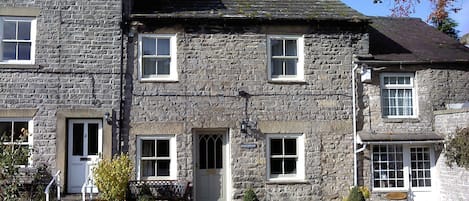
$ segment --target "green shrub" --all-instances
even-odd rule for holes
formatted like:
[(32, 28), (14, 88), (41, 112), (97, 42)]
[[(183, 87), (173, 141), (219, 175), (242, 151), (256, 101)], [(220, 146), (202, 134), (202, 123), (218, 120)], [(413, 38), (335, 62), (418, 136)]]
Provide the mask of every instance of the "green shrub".
[[(21, 198), (22, 183), (20, 181), (21, 174), (20, 173), (18, 164), (24, 164), (28, 160), (29, 152), (29, 148), (23, 146), (11, 144), (7, 145), (0, 143), (0, 200), (7, 201), (15, 201)], [(9, 133), (4, 133), (0, 135), (0, 142), (8, 141), (7, 137), (9, 136)]]
[(459, 129), (456, 131), (456, 135), (446, 143), (445, 155), (447, 159), (446, 164), (451, 167), (455, 163), (460, 167), (465, 167), (463, 168), (469, 169), (469, 128), (462, 128), (464, 129)]
[(257, 197), (254, 191), (250, 188), (249, 188), (244, 192), (243, 201), (258, 201)]
[(114, 156), (112, 160), (104, 159), (99, 162), (97, 166), (93, 169), (93, 173), (96, 185), (103, 199), (108, 201), (125, 200), (126, 191), (133, 169), (133, 165), (127, 154), (122, 154), (118, 156)]
[(365, 201), (365, 198), (363, 194), (358, 187), (353, 187), (350, 191), (348, 196), (346, 200), (349, 201)]

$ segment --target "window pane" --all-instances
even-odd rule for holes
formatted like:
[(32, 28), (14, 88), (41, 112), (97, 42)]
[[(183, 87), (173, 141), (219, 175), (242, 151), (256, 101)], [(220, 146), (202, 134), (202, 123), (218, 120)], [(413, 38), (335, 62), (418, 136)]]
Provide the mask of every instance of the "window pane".
[(143, 37), (142, 40), (143, 50), (143, 54), (146, 55), (156, 55), (156, 40), (153, 38), (149, 38)]
[(98, 124), (88, 124), (88, 155), (98, 155)]
[(155, 141), (153, 140), (142, 140), (142, 152), (141, 150), (142, 157), (154, 157), (155, 155)]
[(28, 122), (14, 122), (14, 126), (13, 141), (18, 141), (27, 142), (28, 140)]
[(296, 139), (284, 139), (285, 149), (285, 155), (296, 155)]
[(285, 61), (285, 66), (286, 64), (285, 71), (286, 71), (285, 74), (288, 75), (295, 75), (297, 74), (296, 69), (297, 71), (297, 65), (296, 67), (297, 62), (295, 58), (295, 60), (291, 59), (289, 59)]
[(286, 45), (286, 56), (297, 56), (297, 41), (295, 40), (287, 40), (285, 41)]
[(278, 40), (272, 39), (271, 42), (271, 46), (272, 56), (283, 56), (283, 40)]
[(30, 34), (31, 22), (18, 22), (18, 40), (30, 40)]
[(201, 137), (199, 144), (199, 163), (200, 169), (206, 169), (207, 167), (207, 157), (206, 144), (206, 139)]
[(72, 154), (82, 156), (83, 154), (83, 144), (84, 124), (73, 124), (73, 137), (72, 150)]
[(279, 59), (272, 59), (272, 75), (283, 75), (283, 61)]
[[(21, 155), (20, 158), (15, 158), (14, 163), (16, 165), (27, 165), (28, 163), (28, 155), (30, 154), (25, 154), (27, 155)], [(28, 145), (22, 145), (24, 146), (19, 146), (19, 149), (21, 149), (21, 152), (26, 153), (30, 152), (29, 151), (29, 149)]]
[(30, 60), (31, 52), (31, 43), (18, 43), (18, 60)]
[(284, 159), (277, 159), (271, 158), (271, 162), (270, 167), (271, 174), (282, 174), (282, 160)]
[(157, 143), (157, 156), (160, 157), (169, 157), (169, 140), (158, 140)]
[(3, 60), (16, 60), (16, 51), (17, 43), (13, 42), (4, 42), (3, 45)]
[(271, 150), (270, 154), (273, 155), (282, 155), (283, 153), (282, 143), (282, 139), (271, 139), (271, 144), (270, 148)]
[(209, 137), (207, 141), (208, 159), (208, 169), (212, 169), (215, 168), (215, 142), (213, 138), (211, 137)]
[(141, 173), (143, 177), (154, 176), (155, 176), (155, 161), (153, 160), (142, 160), (141, 163)]
[(156, 59), (152, 58), (144, 58), (143, 61), (143, 76), (156, 75)]
[(285, 171), (284, 174), (295, 174), (296, 172), (296, 159), (292, 159), (288, 158), (289, 159), (284, 159), (284, 167)]
[(157, 163), (157, 176), (169, 176), (170, 174), (170, 160), (158, 160)]
[(157, 74), (160, 75), (169, 75), (170, 73), (170, 59), (158, 59), (157, 68), (158, 66)]
[(222, 138), (217, 138), (216, 143), (216, 168), (219, 169), (217, 168), (222, 168), (223, 166), (223, 152), (222, 145), (223, 147), (223, 142)]
[(3, 26), (4, 24), (3, 34), (3, 38), (6, 39), (16, 40), (16, 21), (4, 21)]
[(12, 138), (12, 123), (10, 122), (0, 122), (0, 137), (3, 143), (4, 142), (11, 142)]
[(157, 54), (160, 55), (170, 55), (170, 40), (168, 39), (158, 39), (157, 42)]

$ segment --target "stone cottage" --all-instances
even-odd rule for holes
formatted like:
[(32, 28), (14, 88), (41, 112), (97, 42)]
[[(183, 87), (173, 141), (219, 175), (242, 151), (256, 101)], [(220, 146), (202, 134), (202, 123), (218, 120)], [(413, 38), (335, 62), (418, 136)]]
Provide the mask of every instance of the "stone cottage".
[(310, 1), (306, 0), (282, 1), (260, 0), (200, 0), (196, 1), (173, 0), (169, 1), (133, 1), (130, 17), (130, 27), (127, 51), (128, 67), (126, 71), (125, 116), (130, 123), (128, 130), (128, 149), (136, 164), (136, 179), (185, 179), (193, 182), (195, 200), (240, 200), (245, 190), (252, 187), (261, 200), (338, 200), (349, 189), (353, 180), (351, 69), (353, 55), (368, 54), (367, 18), (337, 0)]
[[(79, 193), (91, 166), (100, 154), (110, 158), (112, 150), (112, 127), (103, 121), (104, 114), (119, 108), (119, 70), (121, 66), (121, 30), (119, 24), (121, 20), (121, 0), (69, 1), (43, 0), (1, 0), (0, 5), (0, 136), (3, 144), (16, 144), (20, 146), (31, 147), (32, 151), (28, 161), (22, 161), (21, 164), (27, 171), (44, 164), (54, 174), (60, 169), (65, 193)], [(29, 136), (19, 142), (21, 135)]]
[[(409, 18), (390, 18), (378, 17), (371, 18), (369, 48), (370, 56), (359, 57), (354, 62), (361, 70), (361, 78), (356, 89), (358, 93), (357, 126), (359, 148), (363, 147), (359, 163), (359, 173), (362, 185), (369, 186), (373, 193), (372, 200), (385, 200), (389, 192), (402, 192), (407, 195), (408, 200), (467, 200), (467, 181), (469, 173), (461, 170), (448, 168), (444, 162), (443, 144), (445, 137), (455, 131), (456, 127), (468, 127), (467, 110), (460, 106), (469, 101), (469, 48), (464, 47), (455, 40), (431, 27), (419, 19)], [(451, 179), (451, 174), (458, 174), (461, 180)]]

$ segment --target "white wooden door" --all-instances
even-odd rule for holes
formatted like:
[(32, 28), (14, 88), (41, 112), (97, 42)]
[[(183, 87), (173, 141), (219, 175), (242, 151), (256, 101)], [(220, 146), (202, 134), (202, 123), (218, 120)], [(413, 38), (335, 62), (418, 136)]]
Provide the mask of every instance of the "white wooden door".
[(226, 179), (225, 147), (226, 143), (225, 134), (201, 134), (197, 136), (196, 144), (197, 143), (196, 182), (196, 201), (222, 201), (226, 200), (226, 191), (225, 187)]
[[(75, 119), (69, 120), (68, 127), (68, 158), (67, 181), (67, 193), (80, 193), (83, 185), (91, 170), (97, 163), (102, 152), (102, 120), (92, 119)], [(93, 187), (93, 192), (97, 192), (97, 188)]]
[(409, 198), (413, 201), (439, 201), (439, 196), (436, 190), (436, 185), (435, 183), (436, 179), (434, 175), (434, 170), (435, 162), (433, 150), (430, 146), (413, 146), (409, 148), (410, 159), (409, 174), (410, 195)]

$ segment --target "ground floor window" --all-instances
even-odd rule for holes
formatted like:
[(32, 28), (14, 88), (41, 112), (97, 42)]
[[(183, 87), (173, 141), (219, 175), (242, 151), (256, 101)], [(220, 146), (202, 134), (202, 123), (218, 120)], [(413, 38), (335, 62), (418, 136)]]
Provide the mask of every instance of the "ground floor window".
[(302, 134), (267, 134), (267, 159), (268, 161), (267, 166), (268, 180), (295, 179), (304, 179), (304, 138)]
[(0, 143), (6, 147), (4, 148), (9, 148), (17, 150), (21, 150), (25, 152), (24, 158), (17, 158), (17, 165), (26, 166), (31, 165), (32, 161), (31, 151), (32, 147), (33, 138), (32, 133), (32, 129), (33, 125), (31, 119), (9, 118), (0, 118)]
[(140, 179), (176, 179), (176, 146), (175, 137), (172, 135), (166, 135), (162, 136), (152, 136), (138, 137), (137, 148), (137, 177)]
[(372, 148), (372, 184), (374, 189), (381, 190), (405, 190), (409, 188), (409, 186), (418, 188), (423, 187), (431, 187), (432, 183), (431, 170), (434, 165), (433, 155), (433, 151), (430, 146), (419, 146), (397, 145), (385, 145), (374, 145)]

